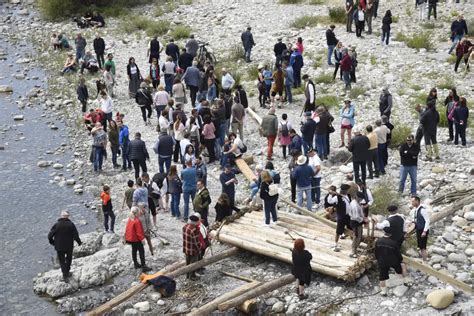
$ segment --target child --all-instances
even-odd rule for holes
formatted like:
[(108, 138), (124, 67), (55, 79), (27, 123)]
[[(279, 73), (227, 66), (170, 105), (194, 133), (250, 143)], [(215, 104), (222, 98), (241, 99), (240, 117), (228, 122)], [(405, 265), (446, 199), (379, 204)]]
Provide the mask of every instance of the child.
[(128, 188), (126, 190), (124, 195), (124, 199), (122, 207), (123, 208), (125, 204), (126, 203), (129, 209), (131, 209), (133, 202), (134, 185), (134, 181), (130, 180), (128, 180), (127, 184)]
[[(100, 196), (102, 201), (102, 208), (104, 215), (104, 225), (106, 232), (109, 232), (114, 233), (115, 214), (114, 215), (110, 193), (110, 187), (106, 185), (103, 186), (103, 191)], [(109, 218), (110, 216), (110, 231), (109, 228)]]
[(191, 144), (186, 147), (186, 152), (184, 156), (184, 160), (185, 162), (191, 160), (192, 164), (193, 168), (194, 167), (196, 162), (194, 146)]

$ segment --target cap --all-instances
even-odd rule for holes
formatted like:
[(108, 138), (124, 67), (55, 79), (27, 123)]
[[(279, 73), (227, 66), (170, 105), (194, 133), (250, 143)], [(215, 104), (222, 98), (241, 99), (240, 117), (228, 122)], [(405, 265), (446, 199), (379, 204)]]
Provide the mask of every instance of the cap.
[(392, 232), (392, 228), (389, 226), (387, 226), (383, 228), (383, 231), (388, 234), (391, 234)]

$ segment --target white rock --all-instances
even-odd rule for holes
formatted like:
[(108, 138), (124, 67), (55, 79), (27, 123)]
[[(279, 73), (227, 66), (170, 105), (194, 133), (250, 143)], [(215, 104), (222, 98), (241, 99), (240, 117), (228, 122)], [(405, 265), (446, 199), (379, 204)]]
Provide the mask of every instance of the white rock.
[(428, 278), (428, 282), (432, 284), (436, 284), (438, 283), (438, 279), (437, 278), (433, 276), (429, 276)]
[(150, 299), (154, 301), (159, 301), (157, 300), (161, 299), (161, 294), (159, 293), (151, 293), (150, 295)]
[(339, 168), (339, 172), (340, 171), (343, 173), (351, 173), (353, 170), (354, 169), (345, 165), (341, 165)]
[(76, 182), (75, 179), (67, 179), (66, 182), (67, 185), (75, 185)]
[(21, 58), (16, 61), (17, 64), (22, 64), (29, 63), (32, 61), (28, 58)]
[(7, 85), (0, 85), (0, 93), (8, 93), (13, 92), (13, 88), (11, 86)]
[(393, 294), (398, 297), (402, 297), (408, 291), (408, 287), (404, 285), (399, 285), (393, 289)]
[(16, 121), (19, 121), (24, 120), (24, 115), (16, 115), (12, 118)]
[(139, 314), (139, 310), (138, 312), (137, 310), (132, 308), (129, 308), (124, 311), (124, 316), (131, 315), (137, 315)]
[(456, 250), (455, 246), (452, 244), (446, 244), (445, 248), (447, 250), (445, 251), (451, 252), (455, 252)]
[(430, 249), (432, 253), (444, 256), (448, 255), (448, 254), (447, 250), (440, 247), (433, 247)]
[(54, 165), (53, 163), (53, 168), (56, 169), (62, 169), (64, 166), (63, 165), (59, 163), (55, 163)]
[(457, 262), (464, 263), (468, 261), (468, 260), (467, 256), (461, 253), (450, 253), (448, 256), (448, 261), (451, 262)]
[(370, 281), (367, 275), (365, 275), (361, 277), (357, 282), (358, 285), (360, 286), (364, 286), (370, 283)]
[(283, 312), (285, 308), (284, 303), (280, 301), (276, 303), (272, 306), (272, 312), (279, 313), (279, 312)]
[(150, 305), (148, 301), (142, 301), (144, 302), (139, 302), (133, 305), (134, 308), (142, 312), (146, 312), (150, 310)]
[(382, 306), (388, 307), (392, 307), (396, 305), (395, 304), (393, 301), (389, 300), (386, 300), (382, 302), (379, 304)]
[(464, 253), (468, 256), (473, 256), (474, 254), (474, 248), (470, 247), (466, 248), (466, 249)]
[(157, 305), (162, 306), (166, 304), (165, 301), (160, 299), (160, 300), (157, 301)]
[(469, 211), (471, 212), (467, 212), (464, 214), (464, 218), (469, 221), (474, 221), (474, 212), (473, 212)]
[(455, 238), (454, 234), (450, 233), (451, 232), (447, 232), (443, 234), (442, 237), (444, 240), (450, 243), (453, 243), (454, 242)]
[(39, 161), (38, 163), (37, 161), (37, 166), (43, 168), (47, 167), (51, 165), (51, 163), (47, 161)]

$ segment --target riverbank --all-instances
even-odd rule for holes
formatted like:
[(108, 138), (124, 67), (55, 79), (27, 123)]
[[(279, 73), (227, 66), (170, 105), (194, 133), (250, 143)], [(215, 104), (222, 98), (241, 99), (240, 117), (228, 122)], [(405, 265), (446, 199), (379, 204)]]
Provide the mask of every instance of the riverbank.
[[(470, 106), (474, 97), (472, 89), (472, 75), (460, 73), (454, 76), (447, 52), (449, 42), (439, 40), (449, 28), (452, 8), (445, 9), (440, 5), (438, 21), (432, 35), (436, 41), (434, 51), (415, 50), (400, 42), (393, 41), (389, 47), (381, 46), (377, 36), (367, 36), (363, 39), (356, 39), (354, 34), (346, 34), (342, 25), (336, 27), (336, 36), (345, 43), (356, 46), (359, 58), (358, 82), (355, 86), (352, 98), (357, 107), (357, 124), (372, 124), (377, 117), (377, 101), (382, 87), (389, 86), (394, 98), (395, 109), (393, 115), (394, 125), (406, 125), (414, 133), (418, 123), (412, 111), (416, 96), (427, 93), (432, 86), (438, 86), (440, 111), (449, 83), (458, 87), (459, 94), (467, 96)], [(229, 50), (235, 43), (239, 44), (240, 33), (248, 23), (252, 26), (257, 45), (253, 52), (254, 63), (247, 65), (241, 60), (226, 64), (231, 66), (231, 72), (239, 72), (250, 95), (255, 93), (255, 80), (247, 75), (259, 62), (270, 62), (273, 58), (272, 48), (276, 38), (283, 35), (285, 41), (294, 41), (297, 36), (304, 37), (306, 49), (304, 73), (309, 73), (313, 79), (332, 72), (332, 68), (324, 66), (325, 46), (325, 25), (298, 30), (287, 27), (298, 16), (311, 12), (324, 15), (328, 7), (307, 5), (291, 6), (280, 5), (270, 1), (213, 5), (213, 10), (206, 4), (183, 5), (162, 16), (176, 23), (185, 23), (190, 26), (198, 39), (209, 42), (219, 61), (229, 54)], [(119, 211), (126, 182), (134, 174), (115, 171), (107, 160), (104, 172), (98, 176), (92, 173), (92, 167), (88, 161), (90, 139), (81, 124), (80, 106), (75, 99), (77, 76), (63, 77), (57, 75), (65, 58), (65, 54), (48, 49), (50, 34), (64, 30), (71, 40), (77, 29), (73, 23), (50, 23), (34, 18), (27, 24), (19, 20), (19, 34), (34, 34), (34, 41), (43, 53), (32, 57), (32, 63), (39, 63), (48, 69), (49, 89), (42, 102), (44, 113), (54, 121), (65, 120), (73, 146), (74, 157), (63, 165), (77, 175), (77, 181), (84, 191), (97, 195), (102, 184), (111, 184), (113, 201), (118, 213), (116, 232), (120, 236), (123, 232), (126, 211)], [(66, 312), (85, 310), (128, 288), (138, 275), (132, 268), (128, 247), (124, 247), (118, 238), (96, 234), (85, 238), (92, 247), (88, 253), (96, 255), (73, 261), (73, 273), (78, 279), (69, 286), (59, 281), (59, 272), (54, 270), (41, 275), (35, 282), (35, 289), (53, 289), (61, 291), (48, 293), (67, 295), (59, 300), (59, 311)], [(266, 258), (245, 253), (210, 267), (200, 282), (194, 284), (178, 281), (180, 291), (171, 299), (163, 300), (151, 291), (144, 292), (119, 308), (117, 314), (124, 312), (133, 313), (133, 303), (148, 300), (154, 313), (177, 312), (186, 311), (237, 285), (234, 280), (222, 277), (219, 270), (226, 270), (261, 280), (271, 279), (289, 271), (289, 266)], [(109, 19), (107, 28), (101, 31), (108, 46), (108, 52), (113, 52), (118, 71), (115, 105), (115, 110), (125, 114), (125, 120), (132, 132), (141, 131), (151, 154), (150, 170), (153, 174), (157, 169), (156, 156), (152, 154), (151, 148), (157, 136), (153, 126), (144, 126), (138, 106), (128, 96), (125, 67), (129, 57), (134, 56), (143, 73), (147, 69), (146, 56), (147, 40), (142, 32), (127, 35), (120, 31), (121, 19)], [(376, 292), (376, 274), (372, 272), (355, 284), (347, 284), (317, 275), (308, 292), (312, 300), (304, 303), (299, 302), (291, 286), (270, 294), (259, 306), (261, 312), (272, 310), (276, 312), (301, 313), (312, 310), (335, 297), (345, 298), (356, 295), (364, 295)], [(466, 149), (441, 142), (442, 162), (420, 162), (419, 175), (420, 195), (428, 205), (436, 185), (445, 181), (438, 194), (456, 189), (471, 187), (472, 177), (470, 171), (474, 166), (472, 141)], [(457, 277), (464, 277), (473, 264), (472, 252), (467, 251), (472, 245), (472, 220), (467, 220), (462, 209), (455, 214), (466, 221), (457, 226), (451, 220), (435, 225), (435, 246), (445, 251), (439, 262), (432, 262)], [(378, 295), (356, 300), (342, 305), (338, 311), (349, 312), (373, 313), (374, 303), (380, 306), (379, 312), (434, 312), (424, 304), (424, 293), (436, 287), (445, 287), (442, 283), (412, 270), (416, 285), (408, 290), (395, 284), (392, 297), (386, 299)], [(159, 254), (152, 258), (147, 251), (148, 264), (155, 270), (181, 258), (181, 223), (166, 214), (158, 214), (158, 234), (170, 241), (170, 246), (160, 245), (159, 238), (153, 238)], [(395, 0), (381, 4), (380, 13), (389, 8), (400, 20), (392, 26), (394, 32), (409, 33), (419, 26), (403, 7), (395, 5)], [(256, 137), (259, 128), (249, 117), (245, 127), (246, 144), (257, 162), (264, 162), (262, 138)], [(337, 165), (324, 164), (322, 186), (342, 183), (345, 169)], [(333, 95), (340, 102), (344, 95), (342, 82), (318, 83), (317, 94)], [(396, 151), (391, 151), (386, 180), (393, 188), (398, 177), (399, 161)], [(286, 112), (294, 126), (299, 126), (302, 95), (298, 95), (295, 107), (277, 109), (277, 115)], [(282, 161), (280, 150), (275, 147), (276, 155), (275, 165), (282, 175), (283, 183), (289, 183), (286, 162)], [(469, 297), (460, 294), (449, 311), (465, 310)], [(274, 17), (278, 22), (269, 27), (267, 21), (251, 18), (264, 7), (267, 17)], [(239, 177), (237, 201), (247, 198), (248, 190), (243, 178)], [(210, 181), (209, 188), (214, 202), (221, 188), (217, 181)], [(466, 19), (472, 19), (473, 4), (465, 4), (460, 10), (465, 11)], [(449, 253), (466, 252), (461, 261), (448, 261)], [(84, 30), (83, 34), (91, 45), (94, 30)], [(89, 91), (94, 91), (93, 76), (86, 75)], [(447, 139), (447, 129), (440, 129), (437, 136), (441, 140)], [(218, 176), (219, 171), (215, 165), (210, 168), (210, 177)], [(338, 136), (334, 134), (331, 140), (333, 149), (339, 145)], [(334, 104), (330, 111), (336, 116), (340, 104)], [(151, 17), (153, 7), (149, 6), (142, 10)], [(403, 210), (407, 211), (407, 199), (400, 199)], [(454, 236), (452, 241), (442, 237), (446, 232)], [(369, 181), (369, 188), (378, 186), (378, 181)], [(250, 103), (257, 106), (256, 98), (251, 98)], [(262, 116), (266, 112), (258, 108), (257, 113)], [(439, 211), (440, 205), (432, 208), (433, 212)], [(223, 246), (215, 245), (214, 252)], [(340, 125), (337, 117), (335, 126)]]

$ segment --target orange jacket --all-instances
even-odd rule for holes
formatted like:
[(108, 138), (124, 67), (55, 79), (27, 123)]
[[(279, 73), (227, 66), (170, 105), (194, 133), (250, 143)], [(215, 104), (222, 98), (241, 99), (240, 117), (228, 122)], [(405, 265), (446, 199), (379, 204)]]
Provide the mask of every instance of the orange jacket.
[(125, 236), (125, 240), (128, 242), (140, 242), (145, 238), (143, 228), (141, 223), (138, 217), (134, 218), (136, 219), (129, 219), (126, 226)]

